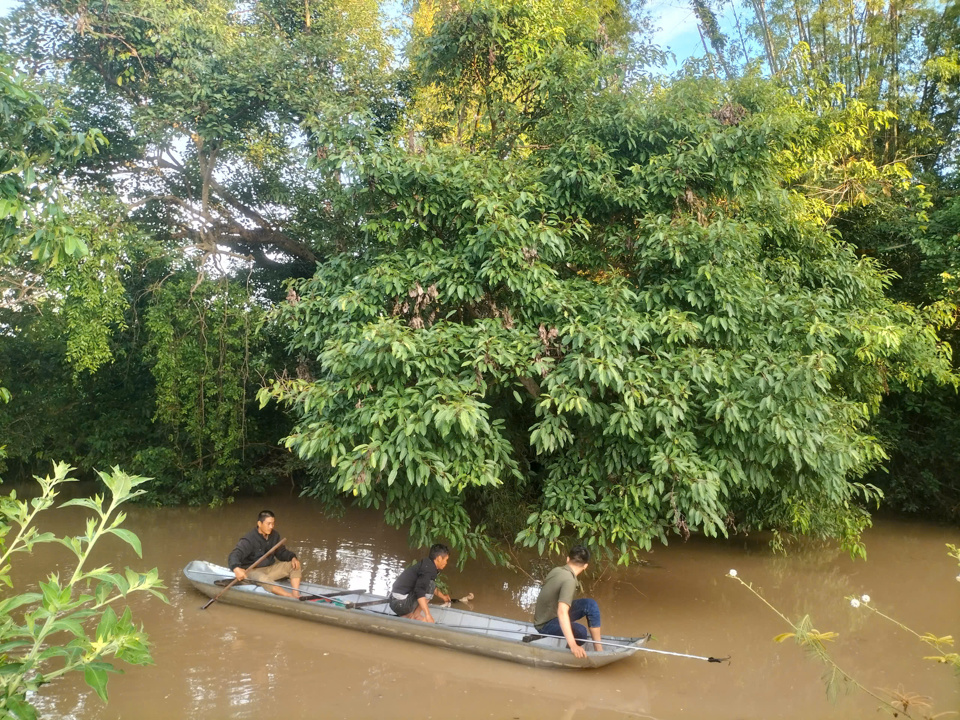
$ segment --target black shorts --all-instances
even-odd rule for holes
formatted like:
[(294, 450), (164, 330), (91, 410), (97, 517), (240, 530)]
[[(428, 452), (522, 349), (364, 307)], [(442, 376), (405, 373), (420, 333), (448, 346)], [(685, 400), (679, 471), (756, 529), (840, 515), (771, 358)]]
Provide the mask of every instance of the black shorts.
[(389, 604), (390, 609), (398, 616), (404, 616), (409, 614), (415, 610), (418, 604), (417, 598), (411, 593), (401, 600), (391, 598)]

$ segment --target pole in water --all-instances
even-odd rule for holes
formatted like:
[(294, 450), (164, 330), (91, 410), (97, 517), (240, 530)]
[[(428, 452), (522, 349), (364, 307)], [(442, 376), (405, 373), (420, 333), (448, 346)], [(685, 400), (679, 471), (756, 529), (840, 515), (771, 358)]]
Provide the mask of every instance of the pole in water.
[[(585, 642), (629, 649), (635, 649), (640, 651), (673, 656), (704, 660), (713, 663), (717, 663), (730, 662), (731, 656), (720, 658), (703, 656), (660, 650), (641, 646), (625, 645), (602, 640), (598, 641), (585, 639), (579, 642)], [(559, 636), (544, 636), (547, 637), (561, 637)], [(647, 634), (647, 638), (651, 637)]]
[[(579, 643), (588, 643), (652, 653), (703, 660), (708, 662), (717, 663), (730, 662), (731, 656), (720, 658), (694, 655), (650, 648), (640, 645), (627, 645), (601, 639), (600, 641), (589, 639), (578, 640)], [(554, 638), (565, 640), (563, 636), (554, 635), (532, 634), (524, 637), (524, 641), (531, 642), (537, 639), (546, 638)], [(499, 632), (505, 632), (512, 633), (513, 631), (503, 630)], [(648, 633), (644, 638), (648, 639), (651, 637)], [(529, 636), (530, 640), (526, 640)]]

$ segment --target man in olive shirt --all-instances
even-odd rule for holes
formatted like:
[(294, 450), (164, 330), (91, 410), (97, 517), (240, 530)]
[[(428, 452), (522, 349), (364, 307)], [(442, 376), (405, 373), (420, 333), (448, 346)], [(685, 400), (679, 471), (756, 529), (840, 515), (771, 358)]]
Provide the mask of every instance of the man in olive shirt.
[[(276, 552), (251, 571), (246, 570), (281, 540), (280, 535), (275, 529), (275, 514), (269, 510), (263, 510), (259, 514), (256, 528), (242, 536), (228, 558), (228, 565), (238, 580), (248, 579), (255, 582), (260, 581), (267, 583), (261, 586), (273, 593), (288, 597), (299, 597), (299, 587), (301, 579), (301, 565), (296, 555), (286, 547), (278, 548)], [(276, 581), (289, 577), (292, 592), (275, 585)]]
[[(590, 555), (586, 547), (577, 545), (571, 549), (567, 558), (567, 564), (553, 569), (547, 576), (540, 591), (535, 607), (534, 624), (539, 634), (565, 637), (572, 653), (578, 658), (586, 657), (585, 649), (577, 642), (590, 638), (597, 642), (591, 643), (596, 651), (602, 651), (601, 638), (601, 620), (598, 604), (591, 598), (573, 599), (579, 584), (577, 577), (587, 568)], [(574, 621), (587, 617), (589, 629)]]

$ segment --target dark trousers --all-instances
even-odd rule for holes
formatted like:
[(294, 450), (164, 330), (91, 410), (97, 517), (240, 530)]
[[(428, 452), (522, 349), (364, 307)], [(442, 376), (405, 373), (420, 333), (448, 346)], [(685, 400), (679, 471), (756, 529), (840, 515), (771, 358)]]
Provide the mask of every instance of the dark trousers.
[[(597, 602), (591, 598), (577, 598), (570, 607), (569, 614), (572, 632), (577, 641), (590, 639), (589, 631), (583, 624), (575, 622), (585, 617), (590, 627), (601, 627), (600, 611)], [(558, 617), (550, 620), (538, 629), (539, 634), (564, 637)]]
[(389, 602), (389, 606), (392, 611), (399, 616), (405, 616), (412, 612), (418, 606), (417, 598), (411, 593), (401, 600), (391, 598)]

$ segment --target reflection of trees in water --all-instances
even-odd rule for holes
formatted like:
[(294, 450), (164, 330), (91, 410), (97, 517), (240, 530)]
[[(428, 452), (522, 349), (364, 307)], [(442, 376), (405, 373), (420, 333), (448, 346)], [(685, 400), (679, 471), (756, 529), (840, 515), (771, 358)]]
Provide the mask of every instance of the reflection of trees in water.
[(351, 589), (364, 589), (369, 592), (384, 594), (389, 590), (393, 582), (405, 567), (405, 563), (393, 554), (384, 554), (375, 547), (342, 543), (337, 547), (331, 582), (328, 584)]
[(76, 692), (65, 692), (62, 699), (47, 692), (35, 693), (28, 696), (30, 701), (35, 707), (40, 718), (55, 717), (61, 720), (84, 720), (95, 715), (91, 711), (94, 703), (100, 702), (89, 689), (85, 690), (78, 685), (82, 682), (68, 676), (62, 679), (61, 686), (69, 687), (77, 685)]
[[(240, 626), (228, 625), (221, 636), (203, 652), (193, 656), (199, 661), (194, 665), (186, 665), (186, 692), (190, 700), (190, 717), (205, 716), (215, 707), (218, 716), (235, 717), (242, 715), (240, 710), (271, 705), (276, 699), (274, 692), (278, 689), (280, 679), (288, 676), (296, 663), (305, 661), (303, 657), (289, 654), (282, 643), (275, 640), (275, 636), (284, 634), (276, 626), (277, 620), (271, 616), (264, 617), (259, 613), (242, 612), (231, 616), (233, 620), (240, 619), (244, 624)], [(215, 682), (210, 682), (213, 671), (219, 673)]]

